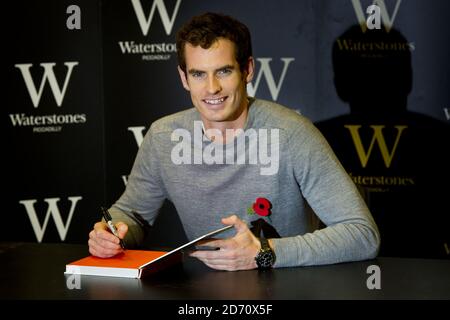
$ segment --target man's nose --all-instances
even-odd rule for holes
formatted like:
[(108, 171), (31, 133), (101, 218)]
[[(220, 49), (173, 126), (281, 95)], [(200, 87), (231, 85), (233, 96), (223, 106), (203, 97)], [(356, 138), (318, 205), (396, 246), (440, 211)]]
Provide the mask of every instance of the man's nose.
[(211, 77), (210, 76), (207, 85), (207, 89), (209, 94), (216, 94), (221, 91), (221, 85), (219, 80), (214, 76)]

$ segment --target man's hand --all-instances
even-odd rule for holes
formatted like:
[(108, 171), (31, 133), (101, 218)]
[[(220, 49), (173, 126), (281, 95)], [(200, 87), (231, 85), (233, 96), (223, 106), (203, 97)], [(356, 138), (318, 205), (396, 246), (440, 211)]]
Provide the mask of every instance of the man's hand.
[(212, 240), (202, 244), (205, 245), (219, 248), (219, 250), (194, 251), (190, 255), (199, 259), (208, 266), (214, 269), (231, 271), (255, 269), (257, 266), (255, 258), (260, 249), (260, 242), (249, 229), (246, 224), (235, 215), (222, 219), (222, 223), (229, 225), (233, 225), (237, 232), (235, 236), (229, 239), (219, 240)]
[[(107, 224), (103, 221), (95, 223), (93, 230), (89, 234), (89, 238), (88, 242), (89, 248), (89, 252), (93, 255), (98, 257), (105, 258), (111, 257), (123, 251), (123, 249), (121, 248), (119, 239), (111, 233), (109, 229)], [(123, 240), (128, 230), (128, 226), (124, 222), (119, 222), (115, 224), (120, 238)]]

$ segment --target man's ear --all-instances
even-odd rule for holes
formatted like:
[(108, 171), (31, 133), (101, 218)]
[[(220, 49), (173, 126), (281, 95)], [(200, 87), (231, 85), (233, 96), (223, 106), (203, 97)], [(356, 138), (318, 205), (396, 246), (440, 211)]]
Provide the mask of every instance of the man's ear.
[(252, 81), (254, 75), (255, 65), (254, 59), (253, 57), (249, 57), (247, 65), (245, 72), (246, 72), (245, 79), (246, 83), (248, 83)]
[(182, 70), (180, 66), (176, 67), (178, 68), (178, 72), (179, 72), (180, 79), (184, 88), (188, 91), (190, 91), (190, 90), (187, 80), (186, 73)]

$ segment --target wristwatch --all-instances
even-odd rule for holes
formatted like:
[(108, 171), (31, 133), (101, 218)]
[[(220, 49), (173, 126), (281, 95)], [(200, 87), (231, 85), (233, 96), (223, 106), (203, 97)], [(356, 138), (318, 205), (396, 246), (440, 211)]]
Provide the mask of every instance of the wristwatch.
[(262, 270), (271, 268), (274, 265), (276, 257), (274, 252), (269, 245), (268, 240), (262, 237), (260, 238), (259, 239), (261, 244), (261, 248), (259, 252), (255, 258), (258, 268), (258, 269)]

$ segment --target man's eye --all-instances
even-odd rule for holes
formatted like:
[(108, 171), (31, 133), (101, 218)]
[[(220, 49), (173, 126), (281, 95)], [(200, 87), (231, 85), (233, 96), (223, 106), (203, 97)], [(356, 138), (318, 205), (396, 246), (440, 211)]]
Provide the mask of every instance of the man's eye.
[(203, 73), (201, 72), (193, 72), (191, 73), (192, 77), (196, 78), (200, 78), (203, 77)]
[(231, 69), (221, 69), (223, 70), (219, 70), (218, 73), (219, 76), (225, 76), (231, 73)]

